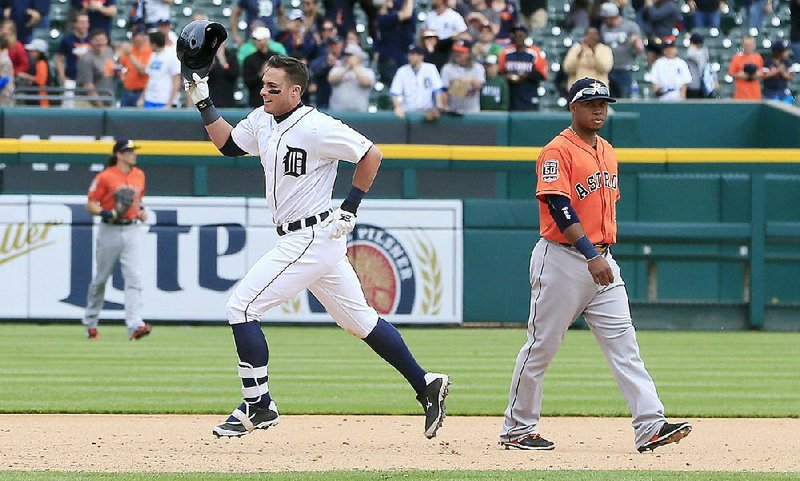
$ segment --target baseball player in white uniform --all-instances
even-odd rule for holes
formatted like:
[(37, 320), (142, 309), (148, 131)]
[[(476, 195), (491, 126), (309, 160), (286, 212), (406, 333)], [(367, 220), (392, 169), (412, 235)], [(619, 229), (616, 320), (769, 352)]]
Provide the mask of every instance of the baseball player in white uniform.
[[(227, 320), (231, 325), (239, 359), (238, 368), (244, 400), (226, 421), (212, 428), (216, 436), (240, 436), (257, 429), (266, 429), (278, 423), (279, 414), (268, 387), (268, 347), (259, 322), (263, 314), (308, 288), (325, 307), (339, 326), (365, 342), (404, 376), (414, 389), (425, 412), (425, 436), (432, 439), (443, 421), (449, 382), (448, 375), (427, 372), (419, 366), (397, 330), (368, 305), (355, 272), (346, 256), (347, 235), (354, 229), (359, 202), (372, 185), (383, 155), (368, 139), (340, 121), (301, 103), (300, 99), (308, 80), (308, 68), (296, 59), (278, 55), (270, 58), (263, 76), (262, 105), (233, 127), (221, 117), (210, 100), (207, 80), (196, 73), (185, 84), (187, 92), (201, 113), (208, 134), (215, 145), (225, 156), (259, 155), (265, 173), (266, 199), (279, 235), (278, 243), (254, 264), (236, 286), (226, 305)], [(339, 159), (357, 164), (351, 190), (341, 207), (332, 212), (331, 197)]]

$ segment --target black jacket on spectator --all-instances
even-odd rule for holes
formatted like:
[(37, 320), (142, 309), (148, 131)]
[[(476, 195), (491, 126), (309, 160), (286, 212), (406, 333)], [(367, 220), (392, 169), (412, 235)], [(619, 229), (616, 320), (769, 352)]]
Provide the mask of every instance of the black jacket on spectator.
[(234, 96), (237, 81), (240, 74), (240, 69), (235, 49), (226, 49), (225, 56), (229, 68), (223, 68), (219, 62), (215, 60), (209, 72), (209, 91), (211, 99), (216, 106), (220, 108), (231, 108), (236, 107), (236, 102)]
[(248, 105), (254, 108), (263, 105), (263, 101), (259, 92), (263, 86), (262, 77), (263, 72), (262, 69), (267, 60), (275, 54), (270, 51), (263, 53), (258, 50), (244, 59), (243, 66), (243, 81), (248, 90)]

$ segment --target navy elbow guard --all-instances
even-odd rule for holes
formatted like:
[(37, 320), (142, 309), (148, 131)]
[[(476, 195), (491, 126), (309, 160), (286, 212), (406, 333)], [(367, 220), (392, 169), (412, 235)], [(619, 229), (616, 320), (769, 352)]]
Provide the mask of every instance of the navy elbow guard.
[(218, 149), (224, 156), (231, 157), (235, 157), (242, 156), (246, 155), (246, 152), (238, 146), (230, 135), (224, 145)]
[(580, 222), (580, 220), (578, 216), (567, 197), (559, 195), (547, 195), (546, 198), (550, 214), (560, 231), (562, 232), (571, 225)]

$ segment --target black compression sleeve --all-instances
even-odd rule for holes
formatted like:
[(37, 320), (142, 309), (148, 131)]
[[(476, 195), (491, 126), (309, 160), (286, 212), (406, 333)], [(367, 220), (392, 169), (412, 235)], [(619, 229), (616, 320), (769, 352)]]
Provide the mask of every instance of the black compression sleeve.
[(576, 212), (567, 197), (555, 194), (551, 194), (545, 196), (548, 205), (549, 211), (561, 233), (571, 225), (580, 222)]
[(231, 157), (245, 156), (248, 153), (242, 149), (238, 146), (230, 135), (229, 136), (226, 142), (219, 150), (224, 156)]

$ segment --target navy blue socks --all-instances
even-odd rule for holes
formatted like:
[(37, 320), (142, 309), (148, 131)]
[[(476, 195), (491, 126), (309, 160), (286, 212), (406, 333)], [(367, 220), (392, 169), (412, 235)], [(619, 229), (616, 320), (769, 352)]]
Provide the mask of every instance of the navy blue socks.
[(271, 400), (268, 388), (267, 364), (269, 355), (266, 340), (259, 322), (246, 322), (244, 323), (231, 325), (239, 360), (238, 370), (242, 383), (243, 399), (249, 404), (264, 408), (268, 407)]
[(421, 393), (427, 385), (424, 377), (426, 373), (417, 363), (400, 334), (394, 326), (381, 318), (379, 318), (376, 326), (364, 340), (376, 353), (391, 365), (405, 377), (417, 394)]

